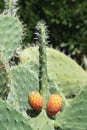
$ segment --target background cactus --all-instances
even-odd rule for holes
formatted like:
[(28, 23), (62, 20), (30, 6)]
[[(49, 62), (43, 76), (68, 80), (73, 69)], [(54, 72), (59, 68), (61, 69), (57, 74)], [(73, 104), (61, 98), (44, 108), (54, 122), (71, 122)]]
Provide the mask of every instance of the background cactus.
[[(87, 80), (87, 75), (85, 71), (74, 61), (70, 58), (65, 55), (57, 50), (51, 48), (47, 48), (47, 62), (48, 76), (53, 78), (52, 79), (57, 83), (57, 84), (61, 89), (67, 98), (68, 97), (72, 97), (72, 96), (77, 94), (79, 92), (80, 88), (86, 84)], [(31, 61), (35, 62), (36, 65), (36, 62), (38, 66), (38, 48), (37, 46), (35, 47), (30, 47), (26, 49), (25, 49), (19, 53), (20, 61), (22, 63), (31, 62)]]
[(5, 4), (5, 8), (4, 13), (9, 14), (13, 16), (15, 16), (18, 9), (17, 4), (18, 0), (4, 0)]
[(7, 14), (8, 15), (2, 15), (4, 14), (0, 15), (0, 53), (1, 57), (4, 57), (5, 61), (6, 61), (8, 62), (14, 54), (17, 48), (18, 48), (22, 41), (23, 31), (23, 27), (21, 23), (17, 17), (11, 16)]

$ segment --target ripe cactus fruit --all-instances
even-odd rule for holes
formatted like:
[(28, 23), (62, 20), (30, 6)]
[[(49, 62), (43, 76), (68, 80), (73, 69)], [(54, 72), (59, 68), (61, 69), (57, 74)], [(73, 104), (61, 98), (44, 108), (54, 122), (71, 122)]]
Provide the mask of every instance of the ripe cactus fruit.
[(52, 94), (48, 100), (47, 105), (47, 114), (48, 116), (52, 116), (56, 115), (57, 112), (59, 112), (62, 106), (62, 97), (57, 94)]
[(35, 110), (40, 111), (41, 110), (43, 105), (43, 101), (41, 96), (39, 92), (37, 91), (33, 91), (29, 93), (28, 97), (28, 101), (31, 107)]

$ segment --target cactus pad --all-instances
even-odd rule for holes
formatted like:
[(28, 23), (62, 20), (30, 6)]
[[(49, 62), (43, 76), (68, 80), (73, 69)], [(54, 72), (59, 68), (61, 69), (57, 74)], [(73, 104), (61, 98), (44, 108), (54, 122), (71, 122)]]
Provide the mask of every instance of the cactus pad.
[(17, 17), (15, 17), (8, 15), (0, 15), (0, 55), (1, 55), (6, 58), (4, 59), (7, 61), (11, 60), (10, 59), (14, 54), (14, 53), (19, 45), (20, 45), (22, 41), (22, 37), (23, 33), (22, 26), (21, 22), (19, 21)]
[(74, 99), (69, 107), (65, 107), (67, 108), (57, 117), (55, 124), (56, 127), (61, 130), (86, 130), (87, 128), (87, 122), (86, 124), (87, 120), (87, 115), (86, 117), (87, 113), (87, 84)]
[(22, 113), (17, 111), (12, 105), (7, 102), (4, 102), (4, 101), (0, 99), (0, 129), (3, 130), (33, 130), (31, 126), (31, 124), (29, 120), (30, 119), (26, 119), (25, 116), (24, 117)]
[(18, 95), (18, 99), (20, 104), (21, 109), (25, 110), (29, 109), (28, 100), (28, 93), (34, 90), (38, 90), (39, 89), (38, 86), (39, 86), (38, 83), (37, 75), (35, 73), (29, 69), (28, 65), (19, 65), (11, 68), (11, 73), (14, 87), (15, 87), (17, 95)]
[[(85, 71), (74, 61), (72, 59), (68, 57), (64, 54), (56, 50), (51, 48), (47, 48), (47, 64), (48, 74), (50, 78), (51, 76), (53, 80), (58, 84), (59, 88), (61, 88), (66, 97), (74, 95), (76, 95), (79, 91), (82, 86), (84, 86), (87, 80), (87, 75)], [(19, 56), (20, 58), (20, 62), (24, 63), (33, 61), (34, 62), (38, 64), (38, 58), (39, 56), (38, 51), (38, 47), (30, 47), (26, 49), (21, 52), (20, 52)]]

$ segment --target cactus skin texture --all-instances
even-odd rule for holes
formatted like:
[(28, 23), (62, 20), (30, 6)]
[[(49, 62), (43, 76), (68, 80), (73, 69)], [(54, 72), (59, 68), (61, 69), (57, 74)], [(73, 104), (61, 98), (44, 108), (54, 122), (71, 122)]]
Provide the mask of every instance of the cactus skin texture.
[(28, 97), (28, 101), (30, 105), (33, 109), (33, 110), (40, 111), (41, 111), (43, 105), (43, 101), (41, 96), (39, 92), (37, 91), (33, 91), (29, 93)]
[[(57, 50), (51, 48), (47, 48), (47, 62), (48, 76), (53, 78), (52, 79), (54, 80), (65, 95), (68, 98), (73, 96), (74, 95), (78, 95), (76, 94), (80, 91), (81, 87), (82, 87), (86, 84), (87, 80), (87, 75), (85, 71), (74, 61), (70, 58), (65, 55)], [(20, 62), (22, 63), (26, 62), (25, 63), (33, 61), (34, 62), (38, 64), (38, 59), (39, 55), (38, 52), (38, 47), (36, 46), (34, 47), (30, 47), (26, 49), (25, 49), (21, 52), (19, 54)]]
[(8, 69), (8, 67), (1, 57), (0, 58), (0, 97), (5, 100), (7, 99), (8, 94), (10, 90), (10, 75)]
[(32, 91), (37, 90), (37, 92), (39, 88), (38, 85), (39, 87), (38, 79), (37, 75), (31, 70), (30, 70), (28, 65), (19, 65), (12, 67), (10, 73), (11, 73), (13, 82), (12, 82), (14, 87), (15, 87), (17, 95), (18, 95), (18, 99), (20, 106), (21, 110), (25, 110), (25, 112), (28, 108), (29, 110), (28, 99), (28, 93)]
[(16, 94), (16, 90), (12, 82), (12, 81), (11, 79), (10, 90), (7, 97), (7, 101), (11, 104), (18, 110), (20, 110), (20, 106), (17, 93)]
[(61, 110), (62, 106), (62, 97), (60, 95), (56, 94), (52, 94), (49, 98), (47, 104), (47, 112), (48, 116), (54, 116)]
[(74, 98), (69, 107), (65, 107), (67, 108), (58, 116), (57, 117), (55, 123), (55, 127), (59, 130), (86, 130), (87, 128), (87, 85), (85, 86), (84, 86), (77, 96)]
[[(32, 130), (55, 130), (54, 125), (54, 120), (52, 120), (49, 118), (48, 117), (44, 109), (42, 109), (42, 110), (39, 114), (38, 116), (32, 118), (32, 124), (34, 129)], [(33, 112), (32, 111), (32, 113), (33, 113)]]
[(17, 48), (18, 48), (22, 41), (23, 31), (23, 27), (21, 23), (17, 17), (15, 17), (8, 15), (0, 15), (0, 55), (5, 58), (6, 62), (7, 60), (7, 63), (14, 54)]
[(15, 109), (14, 106), (13, 106), (7, 102), (4, 102), (4, 101), (0, 99), (0, 130), (9, 130), (7, 129), (11, 130), (15, 130), (13, 129), (18, 130), (33, 130), (30, 122), (28, 118), (27, 120), (24, 115), (23, 117), (23, 114)]

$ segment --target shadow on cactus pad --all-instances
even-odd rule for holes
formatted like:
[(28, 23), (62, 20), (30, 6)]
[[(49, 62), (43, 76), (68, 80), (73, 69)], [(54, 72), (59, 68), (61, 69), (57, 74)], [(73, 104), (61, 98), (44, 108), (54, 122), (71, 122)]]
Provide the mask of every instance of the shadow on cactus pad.
[(29, 109), (25, 112), (32, 118), (39, 116), (39, 115), (41, 111), (37, 111), (30, 109)]

